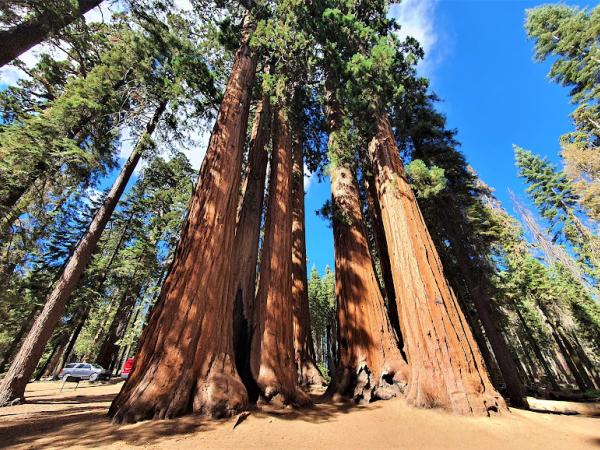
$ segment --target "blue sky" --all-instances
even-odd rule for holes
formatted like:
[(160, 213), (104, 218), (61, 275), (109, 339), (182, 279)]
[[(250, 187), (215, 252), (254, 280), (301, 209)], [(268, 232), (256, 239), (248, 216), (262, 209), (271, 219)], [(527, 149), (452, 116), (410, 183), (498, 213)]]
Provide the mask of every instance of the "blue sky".
[[(571, 129), (569, 114), (575, 108), (569, 103), (568, 90), (553, 83), (548, 78), (549, 63), (540, 64), (533, 61), (533, 45), (526, 37), (523, 25), (526, 9), (544, 3), (539, 1), (477, 0), (406, 0), (392, 11), (393, 15), (406, 23), (405, 34), (414, 34), (424, 45), (428, 55), (419, 72), (431, 79), (431, 87), (443, 100), (439, 107), (447, 116), (449, 127), (457, 129), (462, 151), (483, 180), (495, 189), (497, 195), (509, 212), (513, 212), (508, 192), (510, 188), (520, 199), (525, 199), (525, 185), (516, 175), (512, 147), (513, 143), (548, 157), (558, 165), (558, 137)], [(334, 266), (332, 232), (325, 221), (315, 216), (314, 212), (330, 195), (327, 182), (319, 183), (313, 179), (306, 196), (307, 224), (307, 249), (309, 269), (314, 264), (322, 274), (326, 265)], [(569, 5), (594, 7), (594, 2), (568, 1)]]
[[(421, 42), (427, 53), (426, 59), (419, 67), (421, 74), (430, 78), (432, 89), (444, 100), (438, 107), (447, 115), (449, 127), (458, 129), (458, 139), (469, 162), (486, 182), (496, 189), (496, 195), (512, 213), (508, 190), (514, 191), (520, 198), (524, 198), (524, 185), (517, 177), (513, 159), (512, 144), (516, 144), (548, 157), (558, 164), (558, 137), (571, 128), (569, 114), (573, 109), (568, 98), (568, 90), (549, 81), (547, 77), (549, 63), (540, 64), (533, 61), (532, 43), (527, 40), (523, 27), (526, 9), (544, 3), (540, 1), (516, 0), (404, 0), (401, 4), (392, 6), (392, 14), (403, 26), (400, 35), (413, 35)], [(330, 197), (329, 180), (318, 182), (314, 176), (307, 182), (306, 211), (308, 269), (315, 265), (322, 274), (326, 265), (333, 267), (333, 238), (328, 223), (314, 213)], [(205, 151), (208, 135), (198, 137), (201, 143), (186, 151), (195, 167), (199, 167)], [(15, 81), (20, 74), (9, 67), (0, 71), (0, 89)], [(568, 1), (570, 5), (594, 7), (596, 2)], [(88, 19), (99, 20), (103, 15), (94, 9)], [(24, 56), (26, 61), (35, 61), (33, 51)], [(125, 145), (121, 154), (125, 158), (132, 146)], [(103, 187), (111, 184), (114, 174), (103, 183)], [(183, 0), (178, 0), (178, 4), (188, 4)]]

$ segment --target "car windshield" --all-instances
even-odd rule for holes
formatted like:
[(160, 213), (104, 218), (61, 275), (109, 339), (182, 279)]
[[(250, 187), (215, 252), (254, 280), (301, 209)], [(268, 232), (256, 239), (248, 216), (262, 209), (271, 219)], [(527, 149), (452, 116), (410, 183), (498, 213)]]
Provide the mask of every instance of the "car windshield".
[(95, 369), (103, 369), (103, 367), (97, 364), (91, 364), (91, 366)]

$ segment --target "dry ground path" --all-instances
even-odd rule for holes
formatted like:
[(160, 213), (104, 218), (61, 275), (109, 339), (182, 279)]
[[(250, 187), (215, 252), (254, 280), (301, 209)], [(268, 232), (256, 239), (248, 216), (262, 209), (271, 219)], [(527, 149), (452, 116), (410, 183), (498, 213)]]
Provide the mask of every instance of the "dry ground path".
[(37, 382), (29, 385), (27, 392), (29, 403), (0, 409), (0, 448), (99, 448), (108, 449), (141, 448), (164, 449), (209, 448), (354, 449), (377, 448), (489, 450), (526, 449), (553, 450), (600, 449), (600, 419), (586, 417), (553, 415), (514, 410), (512, 414), (492, 419), (458, 417), (440, 411), (420, 410), (409, 407), (401, 400), (374, 403), (365, 407), (353, 407), (346, 405), (321, 404), (307, 410), (286, 410), (282, 412), (254, 412), (234, 429), (235, 420), (212, 421), (192, 416), (169, 421), (150, 421), (133, 425), (115, 426), (105, 416), (112, 399), (123, 384), (92, 385), (84, 381), (75, 392), (72, 384), (67, 384), (63, 392), (59, 394), (60, 382)]

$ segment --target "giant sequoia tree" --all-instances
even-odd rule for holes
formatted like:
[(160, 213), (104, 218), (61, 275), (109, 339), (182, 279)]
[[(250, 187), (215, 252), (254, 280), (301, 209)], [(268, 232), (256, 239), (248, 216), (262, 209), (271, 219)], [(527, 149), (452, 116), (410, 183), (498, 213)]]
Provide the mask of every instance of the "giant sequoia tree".
[(257, 57), (250, 48), (249, 41), (255, 25), (251, 14), (247, 13), (244, 20), (240, 47), (237, 52), (190, 207), (187, 222), (183, 229), (170, 272), (163, 285), (160, 297), (142, 339), (134, 368), (128, 383), (113, 402), (109, 414), (118, 422), (138, 421), (143, 419), (172, 417), (192, 411), (218, 417), (228, 416), (244, 408), (247, 402), (247, 392), (237, 372), (233, 347), (233, 304), (230, 271), (234, 248), (235, 222), (240, 184), (244, 140), (249, 111), (251, 87), (255, 77)]
[(505, 408), (504, 401), (492, 386), (480, 353), (455, 296), (444, 275), (441, 263), (403, 169), (389, 121), (385, 115), (381, 115), (378, 121), (376, 134), (368, 147), (375, 173), (375, 181), (382, 208), (382, 217), (388, 245), (397, 298), (399, 317), (410, 368), (408, 379), (407, 401), (418, 406), (441, 406), (462, 414), (485, 414)]

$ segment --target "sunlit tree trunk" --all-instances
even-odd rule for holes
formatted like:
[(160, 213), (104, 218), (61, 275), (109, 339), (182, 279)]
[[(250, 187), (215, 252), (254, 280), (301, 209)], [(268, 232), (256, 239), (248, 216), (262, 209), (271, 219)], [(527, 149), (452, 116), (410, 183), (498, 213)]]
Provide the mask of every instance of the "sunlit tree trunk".
[(252, 340), (251, 370), (260, 391), (260, 401), (278, 406), (295, 403), (307, 404), (310, 399), (298, 388), (296, 368), (294, 360), (292, 294), (291, 280), (292, 272), (291, 264), (292, 248), (291, 180), (292, 176), (292, 144), (290, 126), (286, 111), (279, 107), (274, 114), (272, 165), (270, 175), (268, 206), (265, 224), (265, 236), (261, 256), (259, 283), (255, 306), (255, 328)]
[(428, 232), (414, 195), (406, 177), (389, 121), (386, 115), (382, 113), (377, 122), (376, 133), (368, 147), (375, 175), (375, 180), (389, 252), (401, 328), (410, 369), (408, 380), (407, 400), (412, 404), (424, 407), (442, 407), (460, 414), (486, 414), (506, 408), (504, 401), (493, 387), (481, 356), (459, 304), (444, 275), (439, 257)]
[(166, 107), (166, 101), (158, 106), (152, 118), (148, 123), (144, 134), (132, 152), (99, 209), (95, 215), (87, 230), (78, 243), (74, 252), (64, 266), (61, 274), (52, 291), (47, 298), (44, 306), (24, 341), (11, 366), (0, 386), (0, 405), (2, 405), (23, 399), (26, 387), (43, 353), (44, 349), (64, 311), (66, 303), (76, 286), (83, 272), (91, 260), (102, 233), (139, 161), (145, 148), (147, 139), (152, 133)]
[(303, 386), (310, 385), (324, 385), (324, 380), (315, 362), (315, 354), (312, 336), (310, 318), (306, 258), (306, 247), (305, 224), (303, 152), (302, 135), (302, 128), (296, 124), (293, 141), (292, 191), (292, 293), (294, 328), (294, 342), (295, 360), (298, 373), (298, 383)]
[(406, 387), (407, 365), (400, 352), (397, 338), (388, 318), (384, 301), (372, 263), (367, 240), (366, 230), (360, 208), (360, 200), (357, 183), (354, 175), (350, 169), (341, 165), (330, 167), (332, 197), (333, 201), (333, 232), (334, 236), (338, 342), (337, 365), (330, 391), (352, 399), (356, 402), (368, 402), (375, 399), (387, 399), (401, 394)]
[(230, 275), (234, 253), (235, 228), (241, 178), (243, 150), (248, 119), (251, 90), (255, 77), (257, 57), (252, 53), (248, 43), (253, 27), (249, 13), (245, 18), (241, 47), (237, 52), (192, 200), (189, 211), (171, 267), (142, 338), (130, 377), (123, 389), (112, 403), (109, 413), (115, 422), (135, 422), (140, 420), (169, 418), (192, 412), (217, 417), (226, 417), (241, 411), (247, 405), (247, 392), (236, 370), (233, 349), (233, 299)]

